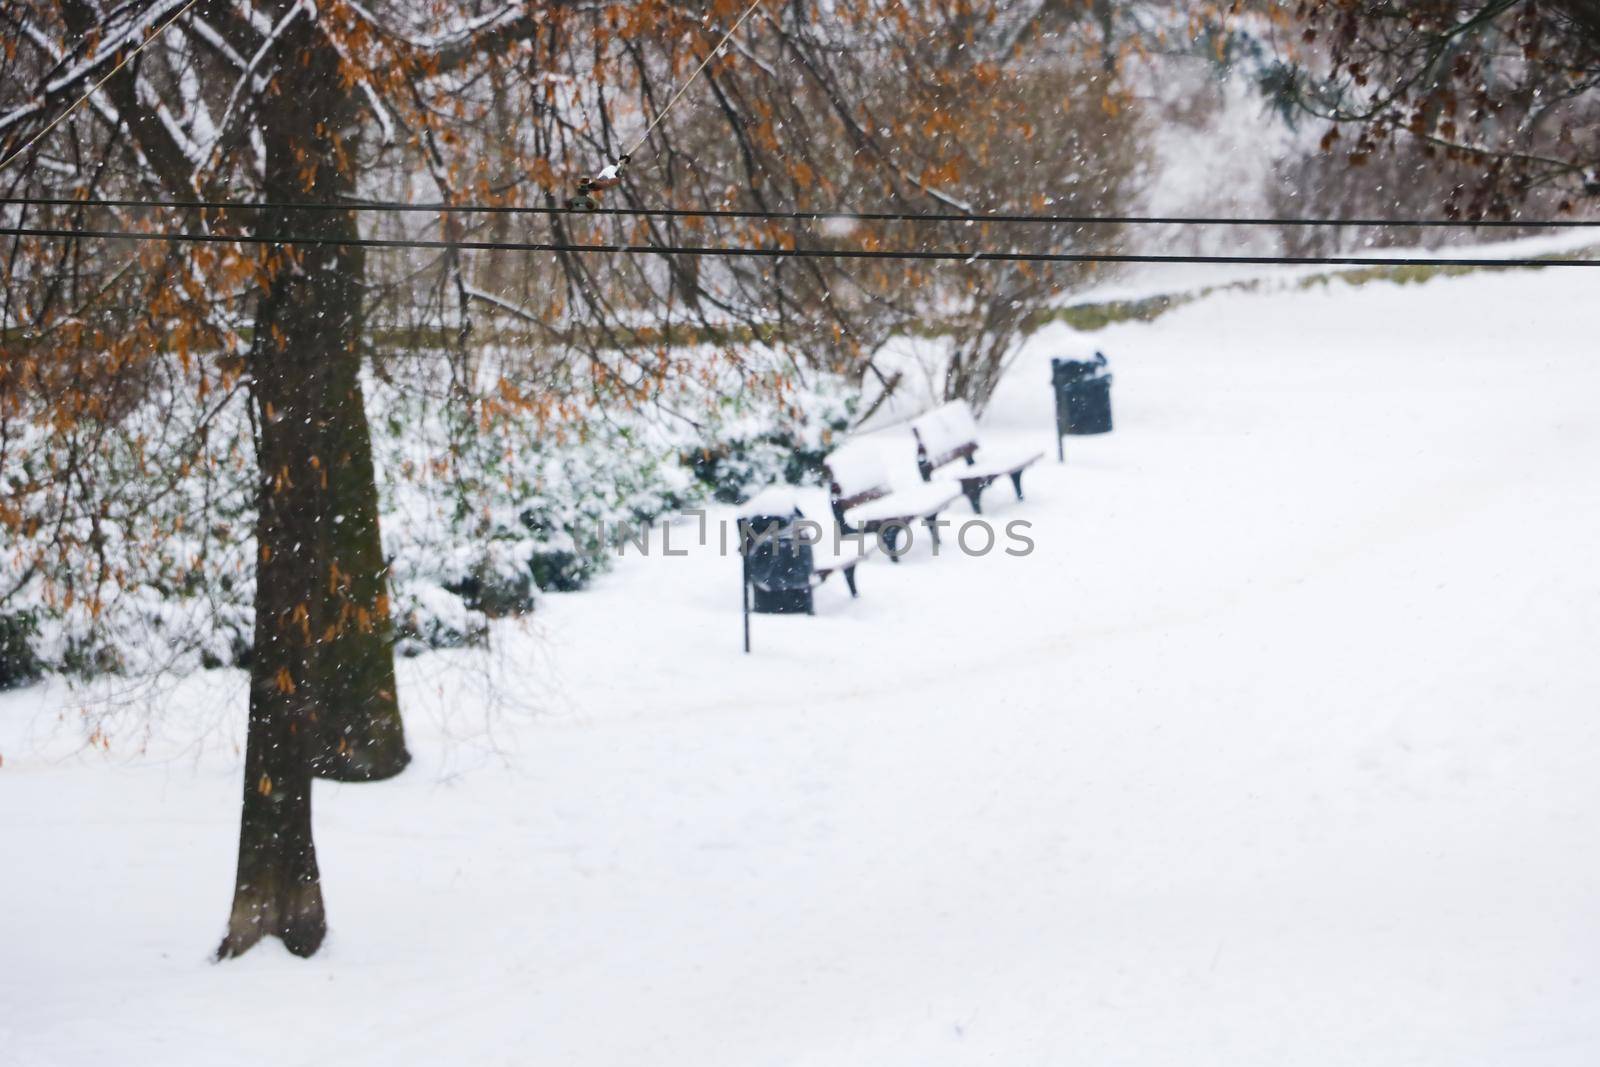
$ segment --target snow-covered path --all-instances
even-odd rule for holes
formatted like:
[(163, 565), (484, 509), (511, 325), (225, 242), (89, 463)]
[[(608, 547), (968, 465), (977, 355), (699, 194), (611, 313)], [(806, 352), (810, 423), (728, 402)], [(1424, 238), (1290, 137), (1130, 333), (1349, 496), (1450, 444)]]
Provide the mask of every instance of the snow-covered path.
[[(1037, 337), (993, 410), (986, 433), (1050, 450), (1019, 505), (992, 489), (996, 522), (1031, 521), (1029, 557), (926, 555), (863, 567), (859, 602), (826, 585), (815, 618), (756, 619), (756, 655), (739, 655), (736, 561), (707, 550), (626, 562), (589, 593), (551, 598), (530, 625), (499, 630), (487, 677), (474, 654), (434, 654), (404, 665), (415, 768), (388, 785), (318, 788), (317, 834), (333, 933), (321, 956), (301, 962), (270, 945), (227, 965), (208, 965), (231, 887), (243, 690), (232, 674), (195, 678), (175, 695), (180, 719), (140, 757), (126, 727), (105, 756), (61, 756), (70, 727), (49, 732), (59, 690), (0, 696), (0, 1061), (19, 1064), (150, 1063), (862, 1064), (1589, 1065), (1600, 1060), (1600, 565), (1600, 304), (1587, 271), (1550, 271), (1210, 298), (1157, 320), (1078, 339), (1064, 330)], [(1054, 464), (1046, 360), (1089, 343), (1114, 358), (1117, 433), (1069, 443), (1069, 464)], [(196, 724), (215, 727), (203, 752), (181, 750)]]

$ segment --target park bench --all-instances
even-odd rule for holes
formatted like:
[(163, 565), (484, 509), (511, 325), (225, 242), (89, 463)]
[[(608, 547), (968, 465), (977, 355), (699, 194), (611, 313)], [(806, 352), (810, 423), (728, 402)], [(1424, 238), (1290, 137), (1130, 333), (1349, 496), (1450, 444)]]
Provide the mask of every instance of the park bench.
[(835, 519), (843, 531), (880, 538), (892, 561), (899, 562), (898, 542), (900, 533), (919, 521), (926, 524), (935, 547), (939, 544), (937, 516), (960, 495), (960, 489), (952, 483), (928, 482), (903, 489), (894, 489), (889, 482), (877, 453), (867, 444), (846, 445), (824, 459)]
[(999, 477), (1010, 476), (1018, 500), (1023, 499), (1022, 474), (1025, 469), (1043, 457), (1043, 453), (1026, 450), (984, 450), (980, 457), (976, 422), (966, 401), (956, 400), (916, 418), (911, 425), (917, 444), (917, 465), (925, 482), (931, 482), (935, 473), (958, 460), (965, 460), (965, 465), (944, 472), (944, 476), (958, 481), (974, 512), (981, 513), (980, 498), (982, 491)]

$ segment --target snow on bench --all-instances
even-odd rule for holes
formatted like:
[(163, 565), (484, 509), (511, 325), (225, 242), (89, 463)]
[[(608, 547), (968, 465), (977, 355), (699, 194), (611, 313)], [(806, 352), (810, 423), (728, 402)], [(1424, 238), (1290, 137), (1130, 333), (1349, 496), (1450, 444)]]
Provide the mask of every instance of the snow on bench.
[(1018, 501), (1023, 499), (1021, 478), (1023, 470), (1043, 457), (1043, 453), (1025, 450), (985, 450), (980, 458), (976, 422), (967, 403), (958, 399), (912, 420), (911, 427), (917, 442), (917, 464), (924, 480), (930, 482), (938, 469), (959, 459), (965, 460), (965, 466), (945, 473), (958, 480), (975, 513), (981, 513), (980, 497), (983, 490), (1002, 475), (1011, 477)]
[(845, 446), (825, 457), (824, 465), (829, 477), (832, 509), (841, 529), (852, 532), (880, 535), (893, 562), (900, 561), (896, 546), (901, 531), (920, 521), (926, 524), (936, 548), (939, 542), (936, 517), (962, 493), (954, 483), (930, 482), (900, 491), (892, 488), (877, 452), (870, 444), (859, 443)]

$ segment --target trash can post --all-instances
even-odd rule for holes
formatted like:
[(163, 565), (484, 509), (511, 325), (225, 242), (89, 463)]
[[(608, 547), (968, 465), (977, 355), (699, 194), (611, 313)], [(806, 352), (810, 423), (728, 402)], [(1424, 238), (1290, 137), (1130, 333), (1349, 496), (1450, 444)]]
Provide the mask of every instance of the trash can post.
[(743, 633), (744, 653), (749, 654), (751, 650), (750, 629), (750, 582), (748, 545), (743, 520), (740, 520), (741, 585), (743, 624)]

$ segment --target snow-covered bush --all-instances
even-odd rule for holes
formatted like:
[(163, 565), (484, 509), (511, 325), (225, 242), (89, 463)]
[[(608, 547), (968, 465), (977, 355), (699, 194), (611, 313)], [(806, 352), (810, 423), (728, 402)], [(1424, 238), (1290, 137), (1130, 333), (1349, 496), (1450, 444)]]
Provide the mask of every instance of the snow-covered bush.
[[(375, 375), (366, 383), (395, 637), (402, 654), (481, 643), (493, 618), (531, 612), (540, 593), (577, 591), (608, 566), (627, 533), (683, 508), (711, 500), (735, 501), (771, 481), (819, 482), (822, 456), (851, 420), (854, 393), (838, 378), (813, 382), (802, 394), (765, 385), (707, 388), (666, 416), (659, 410), (575, 408), (541, 419), (496, 401), (494, 386), (474, 395), (413, 373), (402, 385)], [(21, 539), (0, 561), (0, 686), (24, 684), (43, 672), (140, 674), (248, 664), (254, 623), (254, 465), (250, 422), (243, 402), (219, 410), (210, 417), (206, 450), (188, 453), (160, 435), (175, 405), (194, 402), (170, 395), (95, 434), (96, 484), (151, 487), (125, 499), (123, 511), (101, 511), (99, 502), (48, 501), (66, 519), (60, 531), (36, 523), (37, 536), (63, 538), (71, 552)], [(788, 373), (780, 357), (763, 350), (742, 369), (748, 375)], [(92, 576), (69, 561), (86, 557), (102, 561)], [(751, 371), (758, 358), (776, 368)]]
[(564, 426), (543, 425), (507, 412), (489, 413), (466, 406), (445, 408), (429, 419), (426, 403), (411, 393), (388, 396), (375, 440), (383, 499), (383, 528), (398, 618), (409, 650), (471, 643), (487, 633), (487, 619), (531, 611), (537, 592), (578, 590), (606, 564), (609, 532), (623, 525), (647, 523), (698, 498), (687, 475), (643, 423), (629, 427), (599, 418)]
[[(28, 621), (12, 625), (5, 659), (36, 670), (83, 675), (124, 671), (139, 674), (236, 662), (251, 635), (254, 546), (250, 425), (241, 404), (214, 407), (214, 401), (158, 379), (130, 410), (116, 418), (83, 418), (64, 431), (14, 418), (6, 427), (16, 462), (8, 465), (2, 487), (15, 511), (16, 525), (0, 543), (0, 616)], [(61, 454), (71, 455), (78, 477), (62, 478)]]
[(37, 617), (33, 611), (21, 611), (8, 614), (0, 614), (0, 690), (17, 687), (35, 680), (43, 673), (43, 667), (30, 643), (38, 631)]
[(825, 378), (800, 398), (783, 405), (747, 400), (728, 400), (720, 404), (699, 435), (680, 451), (680, 461), (691, 473), (705, 496), (719, 503), (738, 503), (753, 490), (772, 483), (824, 484), (823, 460), (852, 425), (858, 404), (858, 394), (836, 378)]
[(781, 354), (764, 348), (749, 352), (736, 380), (701, 382), (678, 396), (671, 410), (580, 408), (556, 417), (534, 417), (518, 406), (498, 402), (498, 386), (442, 404), (410, 379), (403, 390), (374, 383), (375, 445), (383, 504), (383, 532), (404, 651), (469, 644), (486, 636), (490, 618), (529, 612), (539, 592), (575, 592), (610, 565), (620, 538), (673, 512), (711, 500), (733, 502), (771, 481), (820, 482), (821, 461), (835, 436), (848, 428), (854, 407), (854, 390), (837, 378), (822, 376), (800, 391), (771, 384), (794, 369)]

